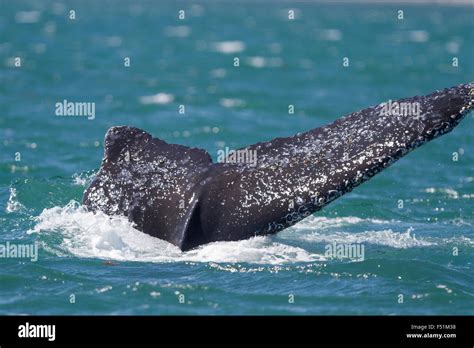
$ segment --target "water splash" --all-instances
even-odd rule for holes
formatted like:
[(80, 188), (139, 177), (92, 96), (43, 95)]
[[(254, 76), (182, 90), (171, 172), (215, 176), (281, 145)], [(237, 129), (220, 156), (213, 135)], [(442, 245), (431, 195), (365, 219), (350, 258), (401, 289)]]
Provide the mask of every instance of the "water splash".
[(62, 241), (59, 247), (59, 254), (67, 254), (79, 257), (111, 259), (122, 261), (162, 262), (181, 262), (185, 261), (200, 262), (219, 262), (223, 263), (244, 262), (260, 264), (281, 264), (291, 262), (312, 262), (325, 260), (322, 255), (311, 253), (301, 248), (288, 245), (277, 242), (271, 237), (257, 237), (242, 241), (228, 242), (216, 242), (205, 245), (187, 252), (183, 252), (176, 246), (138, 231), (133, 226), (125, 217), (111, 217), (99, 212), (95, 213), (89, 212), (77, 202), (72, 201), (64, 207), (55, 207), (45, 210), (36, 218), (37, 224), (28, 233), (37, 233), (43, 236), (52, 234), (61, 236)]
[(389, 229), (378, 231), (367, 231), (356, 233), (338, 232), (327, 234), (315, 232), (310, 235), (306, 235), (302, 236), (302, 239), (312, 242), (324, 242), (328, 243), (331, 242), (351, 244), (359, 244), (363, 243), (386, 246), (394, 248), (401, 248), (405, 249), (407, 248), (432, 246), (438, 244), (433, 241), (429, 241), (425, 239), (418, 238), (412, 233), (414, 229), (410, 228), (403, 232), (395, 232), (391, 229)]
[(5, 209), (7, 213), (11, 213), (20, 211), (20, 210), (24, 209), (24, 207), (18, 200), (17, 196), (17, 192), (15, 188), (11, 187), (10, 190), (10, 195)]
[[(292, 244), (303, 241), (314, 243), (344, 243), (348, 244), (359, 243), (378, 245), (399, 249), (426, 247), (447, 243), (461, 243), (467, 245), (474, 244), (472, 240), (466, 237), (449, 238), (417, 237), (410, 228), (400, 233), (389, 228), (378, 230), (368, 230), (356, 233), (338, 231), (337, 229), (349, 225), (384, 225), (392, 222), (375, 219), (363, 219), (356, 217), (337, 217), (333, 218), (312, 216), (276, 236), (260, 236), (241, 241), (221, 242), (214, 242), (183, 253), (179, 248), (165, 241), (153, 237), (139, 231), (123, 216), (109, 216), (100, 212), (94, 213), (88, 211), (75, 200), (65, 206), (46, 209), (36, 218), (36, 225), (28, 233), (38, 233), (45, 249), (60, 256), (71, 255), (78, 257), (108, 259), (124, 261), (155, 262), (159, 263), (172, 262), (246, 263), (273, 265), (326, 261), (323, 249), (320, 254)], [(57, 242), (59, 236), (61, 241), (58, 245), (50, 245)], [(55, 236), (49, 240), (48, 236)]]

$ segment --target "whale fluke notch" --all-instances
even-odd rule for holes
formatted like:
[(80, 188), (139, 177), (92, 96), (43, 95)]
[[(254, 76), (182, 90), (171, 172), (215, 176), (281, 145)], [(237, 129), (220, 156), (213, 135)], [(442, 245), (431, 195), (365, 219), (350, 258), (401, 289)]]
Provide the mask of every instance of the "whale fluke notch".
[[(92, 210), (99, 210), (111, 215), (118, 214), (128, 216), (141, 231), (170, 242), (185, 251), (209, 242), (239, 240), (255, 236), (275, 233), (298, 222), (369, 179), (412, 150), (433, 139), (452, 130), (474, 106), (474, 84), (470, 83), (446, 89), (424, 96), (417, 96), (384, 103), (345, 116), (328, 125), (289, 137), (251, 145), (239, 150), (256, 151), (257, 163), (212, 163), (210, 156), (204, 150), (166, 143), (137, 128), (127, 127), (113, 127), (107, 133), (105, 141), (105, 155), (99, 172), (84, 196), (84, 204)], [(400, 113), (401, 107), (411, 107), (418, 112), (412, 114)], [(394, 113), (393, 105), (397, 105), (399, 111)]]

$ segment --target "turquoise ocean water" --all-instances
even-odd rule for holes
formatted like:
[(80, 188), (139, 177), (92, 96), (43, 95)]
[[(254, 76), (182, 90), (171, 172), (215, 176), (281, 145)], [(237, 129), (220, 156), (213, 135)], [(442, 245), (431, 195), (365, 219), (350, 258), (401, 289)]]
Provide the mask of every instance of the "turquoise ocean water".
[[(278, 235), (237, 242), (215, 243), (184, 253), (166, 243), (138, 232), (123, 219), (94, 215), (80, 207), (83, 192), (101, 163), (104, 134), (111, 125), (135, 125), (166, 141), (204, 148), (216, 159), (218, 149), (238, 147), (318, 127), (348, 113), (392, 99), (416, 95), (474, 80), (474, 6), (430, 5), (333, 4), (265, 2), (57, 1), (0, 1), (0, 243), (38, 244), (38, 260), (0, 257), (0, 314), (461, 314), (474, 314), (474, 121), (472, 112), (453, 132), (418, 149), (360, 187), (304, 221)], [(325, 245), (334, 242), (364, 244), (365, 261), (326, 258)], [(55, 103), (64, 101), (95, 102), (95, 118), (55, 116)], [(288, 20), (288, 10), (294, 9), (295, 20)], [(295, 114), (288, 114), (288, 105), (294, 105)], [(124, 67), (124, 58), (130, 57), (130, 67)], [(343, 67), (343, 57), (349, 58), (349, 67)], [(185, 19), (178, 19), (180, 9), (185, 11)], [(241, 66), (233, 67), (236, 56)]]

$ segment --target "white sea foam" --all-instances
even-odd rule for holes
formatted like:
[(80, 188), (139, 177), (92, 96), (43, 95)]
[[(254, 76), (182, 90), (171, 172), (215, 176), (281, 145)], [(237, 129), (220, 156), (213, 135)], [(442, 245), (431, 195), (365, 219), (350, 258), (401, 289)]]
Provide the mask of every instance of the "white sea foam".
[[(45, 249), (60, 255), (73, 255), (78, 257), (162, 263), (167, 262), (204, 262), (227, 263), (245, 263), (279, 265), (289, 263), (326, 261), (322, 251), (318, 254), (290, 244), (289, 242), (301, 241), (315, 243), (359, 243), (379, 245), (400, 249), (438, 245), (438, 243), (459, 243), (473, 245), (473, 241), (467, 237), (446, 239), (415, 236), (411, 228), (405, 231), (396, 231), (381, 226), (395, 222), (375, 219), (363, 219), (356, 217), (317, 217), (311, 216), (276, 237), (268, 236), (259, 236), (247, 240), (228, 242), (214, 242), (183, 253), (176, 246), (136, 230), (125, 217), (111, 217), (104, 214), (89, 212), (77, 202), (71, 201), (67, 206), (45, 209), (36, 219), (36, 226), (27, 233), (36, 233), (43, 237), (54, 235), (56, 240), (59, 235), (62, 240), (59, 245), (45, 245)], [(373, 230), (354, 233), (337, 231), (342, 227), (349, 225), (370, 225)], [(382, 228), (377, 230), (379, 224)], [(42, 241), (46, 243), (47, 237)]]
[(333, 243), (331, 242), (351, 244), (358, 243), (381, 245), (396, 248), (424, 247), (433, 245), (437, 245), (435, 241), (415, 237), (412, 227), (403, 232), (396, 232), (391, 229), (372, 230), (355, 233), (343, 232), (334, 230), (345, 226), (357, 224), (360, 225), (364, 224), (375, 225), (393, 224), (396, 221), (387, 221), (376, 219), (364, 219), (356, 217), (338, 217), (332, 218), (311, 216), (292, 227), (299, 232), (295, 235), (299, 239), (316, 243)]
[(446, 195), (450, 198), (455, 199), (459, 199), (459, 194), (456, 190), (449, 188), (436, 188), (430, 187), (424, 190), (427, 193), (442, 193)]
[(436, 243), (421, 239), (416, 238), (412, 229), (408, 229), (404, 232), (395, 232), (391, 229), (385, 229), (387, 230), (367, 231), (356, 233), (339, 232), (331, 233), (321, 233), (315, 232), (309, 235), (302, 235), (301, 239), (313, 242), (318, 242), (333, 243), (331, 242), (350, 244), (371, 244), (387, 246), (395, 248), (402, 248), (423, 247), (436, 245)]
[(310, 216), (293, 226), (294, 229), (302, 230), (306, 229), (315, 230), (320, 230), (324, 229), (340, 227), (349, 225), (365, 223), (376, 224), (387, 224), (395, 222), (377, 219), (364, 219), (357, 217), (330, 217), (314, 216)]
[(10, 195), (8, 201), (7, 200), (6, 211), (7, 213), (11, 213), (19, 211), (22, 209), (24, 209), (24, 206), (19, 202), (17, 197), (17, 193), (16, 189), (12, 187), (11, 189), (10, 187)]
[(52, 234), (60, 234), (62, 238), (60, 254), (71, 254), (79, 257), (111, 259), (122, 261), (166, 262), (178, 262), (182, 261), (197, 262), (214, 262), (223, 263), (244, 262), (260, 264), (281, 264), (289, 262), (308, 262), (325, 260), (322, 255), (309, 252), (301, 248), (275, 242), (272, 237), (257, 237), (246, 240), (233, 242), (217, 242), (208, 244), (187, 252), (181, 252), (178, 248), (171, 244), (143, 233), (135, 229), (125, 217), (110, 217), (100, 213), (95, 214), (87, 211), (76, 202), (72, 201), (64, 207), (54, 207), (43, 211), (37, 218), (37, 225), (27, 233)]
[(88, 172), (84, 172), (86, 173), (74, 174), (73, 173), (72, 180), (73, 185), (81, 186), (85, 186), (84, 187), (90, 184), (94, 178), (95, 177), (95, 173)]

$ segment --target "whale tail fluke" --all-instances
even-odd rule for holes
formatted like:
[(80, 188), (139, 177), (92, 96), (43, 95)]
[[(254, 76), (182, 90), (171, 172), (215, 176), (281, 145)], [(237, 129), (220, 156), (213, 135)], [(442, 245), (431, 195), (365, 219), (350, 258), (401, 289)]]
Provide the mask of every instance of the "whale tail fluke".
[(390, 101), (345, 116), (328, 125), (286, 138), (278, 138), (248, 146), (237, 151), (251, 152), (255, 161), (228, 161), (213, 164), (206, 151), (178, 145), (168, 144), (139, 129), (127, 127), (114, 127), (107, 133), (104, 160), (96, 178), (85, 194), (84, 203), (92, 209), (128, 216), (142, 231), (170, 242), (185, 250), (213, 241), (246, 239), (253, 236), (275, 233), (296, 223), (374, 176), (412, 150), (433, 139), (452, 130), (474, 106), (474, 83), (467, 83), (426, 95)]

